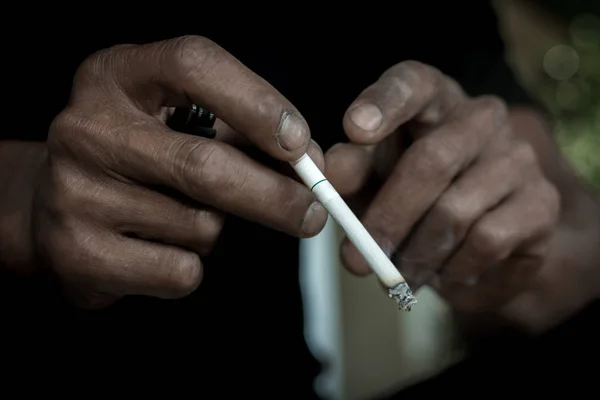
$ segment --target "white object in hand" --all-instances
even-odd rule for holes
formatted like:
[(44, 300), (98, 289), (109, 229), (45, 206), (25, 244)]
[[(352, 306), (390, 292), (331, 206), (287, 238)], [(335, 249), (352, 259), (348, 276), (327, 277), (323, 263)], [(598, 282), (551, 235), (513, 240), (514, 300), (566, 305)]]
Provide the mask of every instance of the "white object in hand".
[(319, 201), (342, 228), (345, 232), (348, 238), (355, 246), (384, 285), (391, 289), (406, 281), (395, 266), (334, 188), (308, 155), (304, 154), (300, 159), (291, 163), (297, 174), (316, 196)]

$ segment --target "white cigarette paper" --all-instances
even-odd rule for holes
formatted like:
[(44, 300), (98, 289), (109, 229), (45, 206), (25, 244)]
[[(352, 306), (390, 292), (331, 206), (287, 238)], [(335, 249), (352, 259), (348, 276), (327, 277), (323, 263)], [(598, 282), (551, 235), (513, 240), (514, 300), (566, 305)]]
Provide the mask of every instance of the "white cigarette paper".
[(342, 198), (308, 155), (304, 154), (301, 158), (291, 164), (299, 176), (315, 195), (319, 201), (342, 228), (345, 232), (348, 238), (355, 246), (384, 285), (391, 289), (405, 282), (404, 278), (395, 266), (358, 219)]

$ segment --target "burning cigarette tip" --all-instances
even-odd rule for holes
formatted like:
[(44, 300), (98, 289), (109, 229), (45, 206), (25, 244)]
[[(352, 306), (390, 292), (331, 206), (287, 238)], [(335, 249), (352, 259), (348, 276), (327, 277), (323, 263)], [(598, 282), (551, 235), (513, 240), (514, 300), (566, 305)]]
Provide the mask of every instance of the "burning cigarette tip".
[(389, 297), (396, 301), (398, 305), (400, 310), (405, 311), (411, 311), (412, 307), (417, 303), (417, 300), (410, 289), (406, 282), (403, 282), (388, 290)]

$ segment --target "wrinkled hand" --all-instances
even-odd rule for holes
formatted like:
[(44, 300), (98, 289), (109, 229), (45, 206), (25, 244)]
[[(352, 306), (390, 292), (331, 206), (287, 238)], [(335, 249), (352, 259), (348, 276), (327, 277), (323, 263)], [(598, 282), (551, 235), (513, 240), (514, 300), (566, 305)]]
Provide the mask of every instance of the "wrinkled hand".
[[(326, 174), (343, 195), (356, 197), (364, 192), (374, 172), (386, 179), (370, 200), (362, 217), (363, 223), (386, 252), (391, 256), (412, 286), (431, 285), (459, 311), (476, 312), (496, 309), (510, 300), (528, 285), (543, 264), (559, 213), (559, 196), (557, 190), (544, 176), (531, 145), (515, 136), (508, 117), (507, 107), (499, 99), (490, 96), (473, 98), (466, 95), (456, 82), (432, 67), (415, 62), (403, 62), (387, 70), (377, 82), (363, 91), (348, 109), (343, 122), (350, 143), (337, 144), (326, 155)], [(368, 267), (356, 249), (347, 240), (342, 247), (343, 262), (356, 274), (368, 274)], [(408, 146), (402, 144), (408, 136), (413, 140)]]
[(199, 285), (202, 275), (201, 258), (211, 250), (222, 228), (224, 214), (230, 213), (300, 237), (311, 236), (319, 232), (326, 220), (326, 212), (301, 183), (254, 160), (238, 149), (222, 141), (181, 134), (167, 128), (164, 118), (166, 107), (201, 105), (215, 112), (224, 121), (226, 130), (238, 132), (253, 145), (281, 162), (295, 160), (309, 149), (313, 159), (323, 166), (323, 154), (311, 140), (307, 126), (297, 111), (282, 95), (213, 42), (199, 37), (184, 37), (145, 45), (122, 45), (94, 54), (83, 63), (76, 74), (70, 104), (53, 122), (47, 143), (48, 155), (35, 198), (33, 221), (35, 228), (33, 247), (80, 306), (102, 307), (125, 295), (136, 294), (169, 298), (183, 297)]

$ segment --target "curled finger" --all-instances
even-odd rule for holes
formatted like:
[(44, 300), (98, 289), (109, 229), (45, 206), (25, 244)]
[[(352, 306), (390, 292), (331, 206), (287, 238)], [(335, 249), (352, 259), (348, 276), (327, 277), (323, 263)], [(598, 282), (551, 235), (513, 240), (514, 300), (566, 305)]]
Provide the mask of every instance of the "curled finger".
[(377, 143), (393, 132), (401, 125), (410, 120), (422, 121), (431, 124), (437, 124), (455, 107), (465, 99), (465, 95), (459, 85), (454, 81), (435, 68), (415, 61), (405, 61), (394, 66), (386, 71), (375, 83), (364, 90), (350, 106), (343, 119), (344, 128), (351, 141), (362, 144), (372, 144)]
[[(503, 103), (493, 98), (481, 98), (468, 102), (447, 121), (435, 129), (431, 134), (416, 141), (404, 152), (391, 174), (378, 192), (362, 217), (365, 226), (384, 250), (388, 249), (392, 252), (406, 239), (413, 228), (459, 175), (472, 163), (477, 160), (481, 151), (493, 135), (501, 130), (505, 126), (506, 110)], [(367, 265), (351, 243), (346, 242), (343, 256), (350, 269), (355, 272), (367, 271)]]
[(537, 254), (544, 249), (537, 244), (549, 236), (558, 218), (560, 203), (558, 192), (551, 184), (542, 179), (538, 183), (526, 186), (509, 197), (496, 208), (484, 216), (475, 223), (467, 235), (463, 244), (449, 260), (442, 270), (442, 279), (458, 282), (467, 282), (476, 283), (483, 272), (489, 267), (500, 263), (514, 254), (541, 258), (544, 254)]
[(424, 283), (432, 274), (436, 272), (461, 244), (472, 225), (484, 215), (520, 187), (532, 171), (537, 171), (535, 154), (531, 146), (525, 143), (516, 143), (512, 149), (501, 157), (478, 160), (454, 181), (450, 187), (440, 196), (410, 237), (408, 243), (402, 251), (400, 269), (406, 277), (419, 284)]

